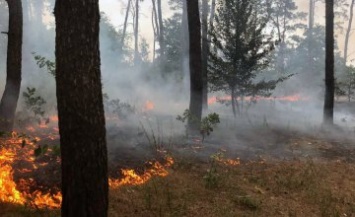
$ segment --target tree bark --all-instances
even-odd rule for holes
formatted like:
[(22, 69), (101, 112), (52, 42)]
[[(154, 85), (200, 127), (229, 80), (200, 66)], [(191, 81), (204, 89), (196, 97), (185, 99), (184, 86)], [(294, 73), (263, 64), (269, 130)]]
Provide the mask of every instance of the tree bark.
[(202, 23), (202, 68), (203, 91), (203, 104), (202, 102), (203, 109), (205, 112), (208, 108), (208, 61), (209, 43), (207, 39), (208, 31), (208, 0), (202, 0), (202, 15), (201, 19)]
[(352, 25), (353, 16), (354, 6), (355, 0), (352, 0), (350, 6), (350, 15), (349, 19), (348, 26), (346, 33), (345, 39), (344, 54), (345, 65), (346, 65), (348, 56), (348, 49), (349, 41)]
[(139, 30), (139, 0), (136, 0), (135, 9), (135, 17), (134, 34), (134, 40), (135, 38), (134, 47), (134, 62), (135, 66), (136, 64), (137, 66), (140, 61), (139, 60), (139, 53), (138, 46), (139, 48), (138, 40), (139, 34), (138, 36)]
[(189, 33), (189, 50), (190, 82), (190, 102), (189, 109), (191, 116), (188, 124), (190, 133), (194, 134), (199, 132), (202, 113), (202, 99), (203, 93), (202, 69), (201, 46), (201, 25), (200, 21), (198, 0), (186, 0), (187, 10), (188, 27)]
[(5, 90), (1, 99), (0, 106), (0, 131), (11, 131), (13, 130), (15, 114), (20, 91), (21, 83), (22, 54), (23, 26), (23, 16), (22, 5), (21, 0), (6, 0), (8, 5), (9, 13), (8, 39), (7, 56), (7, 70)]
[(65, 217), (77, 217), (81, 216), (90, 217), (106, 217), (108, 210), (108, 182), (106, 136), (102, 92), (100, 62), (99, 39), (99, 23), (100, 17), (98, 0), (85, 0), (81, 1), (63, 0), (57, 0), (55, 6), (56, 32), (56, 86), (61, 150), (62, 184), (62, 193), (63, 197), (61, 215)]
[(128, 0), (128, 4), (126, 9), (125, 20), (124, 22), (122, 35), (121, 42), (121, 46), (120, 51), (122, 52), (124, 44), (124, 42), (126, 35), (127, 25), (129, 14), (130, 9), (131, 5), (131, 1), (133, 0)]
[(324, 115), (323, 120), (324, 124), (328, 125), (332, 125), (333, 123), (334, 97), (334, 86), (335, 88), (334, 81), (334, 0), (326, 0), (326, 55), (325, 84), (325, 88), (324, 111)]

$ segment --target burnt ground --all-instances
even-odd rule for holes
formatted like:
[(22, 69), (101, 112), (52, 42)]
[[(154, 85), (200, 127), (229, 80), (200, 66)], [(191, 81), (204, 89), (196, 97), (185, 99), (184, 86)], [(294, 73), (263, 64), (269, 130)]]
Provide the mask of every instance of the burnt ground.
[[(338, 127), (334, 129), (314, 128), (310, 130), (288, 129), (284, 127), (274, 127), (267, 124), (256, 126), (246, 125), (236, 128), (219, 127), (208, 137), (202, 143), (200, 138), (191, 138), (187, 139), (185, 135), (178, 135), (168, 138), (158, 135), (151, 135), (155, 132), (147, 133), (138, 128), (130, 127), (119, 127), (109, 130), (107, 137), (109, 152), (109, 177), (118, 178), (122, 177), (121, 169), (134, 169), (140, 175), (151, 165), (147, 162), (158, 161), (164, 164), (166, 155), (176, 158), (192, 160), (197, 163), (208, 163), (212, 155), (221, 152), (225, 158), (232, 159), (240, 158), (241, 162), (259, 161), (274, 162), (297, 159), (301, 160), (332, 161), (350, 163), (355, 163), (355, 134), (348, 130)], [(39, 167), (34, 170), (31, 162), (27, 162), (20, 159), (14, 163), (15, 170), (14, 177), (17, 184), (22, 179), (28, 180), (33, 179), (30, 189), (19, 189), (32, 192), (39, 189), (45, 192), (59, 191), (60, 185), (60, 164), (57, 156), (48, 153), (36, 157), (34, 162)], [(59, 144), (58, 140), (48, 140), (44, 139), (35, 146), (52, 145)]]

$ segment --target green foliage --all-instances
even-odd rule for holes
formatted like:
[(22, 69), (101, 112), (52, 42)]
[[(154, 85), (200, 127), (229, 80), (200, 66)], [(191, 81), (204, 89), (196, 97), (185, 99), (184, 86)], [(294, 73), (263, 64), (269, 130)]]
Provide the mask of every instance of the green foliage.
[[(220, 123), (219, 115), (216, 113), (211, 113), (206, 116), (207, 117), (202, 118), (200, 125), (200, 133), (202, 136), (202, 142), (203, 142), (205, 137), (210, 135), (211, 132), (213, 132), (213, 128), (216, 127), (218, 123)], [(178, 115), (176, 119), (176, 120), (180, 121), (184, 123), (188, 120), (197, 121), (198, 119), (192, 115), (188, 109), (186, 109), (182, 115)], [(185, 127), (187, 128), (187, 124)]]
[(209, 136), (212, 131), (213, 133), (213, 128), (217, 126), (218, 123), (220, 123), (219, 115), (216, 113), (210, 113), (212, 114), (208, 114), (208, 116), (204, 117), (201, 122), (201, 128), (200, 132), (203, 138), (202, 137), (202, 141), (204, 140), (205, 136)]
[(212, 48), (210, 52), (208, 65), (210, 82), (212, 91), (223, 91), (230, 95), (232, 100), (233, 112), (235, 112), (234, 108), (239, 105), (235, 102), (241, 98), (245, 97), (264, 96), (270, 96), (271, 92), (276, 86), (276, 84), (284, 80), (286, 78), (272, 79), (258, 79), (257, 75), (269, 65), (269, 53), (273, 50), (274, 46), (272, 42), (272, 38), (264, 33), (268, 23), (269, 16), (265, 13), (259, 13), (258, 3), (256, 1), (244, 0), (227, 0), (225, 1), (220, 1), (217, 8), (216, 17), (216, 24), (211, 31), (212, 39)]
[(36, 96), (36, 88), (33, 88), (27, 87), (27, 91), (22, 93), (24, 94), (23, 95), (26, 107), (26, 110), (32, 112), (34, 116), (39, 116), (43, 117), (45, 113), (45, 112), (43, 109), (43, 105), (47, 103), (46, 102), (41, 96)]
[(339, 75), (337, 80), (336, 85), (335, 94), (338, 96), (345, 96), (347, 97), (349, 102), (350, 102), (354, 95), (355, 91), (355, 67), (351, 65), (350, 66), (346, 66), (346, 67), (343, 73)]
[(35, 51), (34, 53), (33, 51), (34, 58), (36, 61), (36, 63), (41, 69), (44, 68), (46, 69), (48, 73), (54, 76), (56, 75), (56, 65), (54, 61), (49, 60), (44, 57), (40, 55), (36, 55)]
[(44, 106), (46, 102), (42, 97), (37, 94), (37, 92), (36, 88), (27, 87), (25, 91), (22, 94), (24, 101), (24, 106), (23, 110), (18, 113), (17, 115), (20, 126), (24, 126), (28, 124), (33, 124), (31, 123), (36, 122), (39, 124), (43, 122), (45, 123), (49, 123), (49, 118), (45, 116), (45, 113)]
[(176, 119), (179, 121), (183, 122), (184, 124), (190, 117), (191, 119), (191, 114), (189, 110), (190, 109), (186, 109), (182, 115), (183, 116), (179, 115), (178, 115)]
[(221, 158), (223, 158), (223, 154), (222, 152), (218, 152), (210, 156), (210, 161), (209, 168), (203, 178), (205, 182), (205, 187), (209, 189), (217, 188), (220, 180), (220, 176), (217, 171), (217, 162), (220, 161)]
[(105, 92), (103, 95), (104, 104), (106, 112), (117, 116), (122, 119), (127, 119), (128, 117), (136, 112), (136, 108), (128, 103), (124, 102), (122, 102), (118, 99), (116, 99), (110, 100), (108, 95)]

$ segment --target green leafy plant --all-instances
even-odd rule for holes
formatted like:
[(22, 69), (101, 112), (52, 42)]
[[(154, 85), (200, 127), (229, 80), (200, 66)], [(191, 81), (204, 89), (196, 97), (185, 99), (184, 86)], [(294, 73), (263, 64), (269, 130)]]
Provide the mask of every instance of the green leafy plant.
[(27, 91), (22, 93), (25, 101), (26, 109), (34, 114), (34, 116), (44, 116), (45, 112), (43, 109), (43, 105), (47, 103), (46, 102), (41, 96), (36, 95), (36, 88), (33, 88), (27, 87)]
[(213, 133), (213, 128), (217, 126), (218, 123), (220, 123), (219, 115), (216, 113), (211, 113), (202, 119), (201, 123), (200, 132), (202, 136), (202, 141), (204, 141), (205, 136), (209, 136), (212, 131)]
[(42, 97), (37, 94), (36, 88), (27, 87), (25, 91), (22, 94), (24, 101), (24, 107), (22, 111), (17, 115), (19, 118), (19, 124), (22, 125), (33, 124), (31, 123), (36, 122), (40, 125), (43, 121), (45, 124), (49, 123), (49, 118), (45, 116), (45, 112), (44, 108), (43, 108), (46, 103), (46, 102)]
[[(202, 136), (202, 143), (207, 135), (208, 137), (220, 121), (219, 115), (216, 113), (211, 113), (206, 116), (207, 117), (202, 118), (201, 122), (200, 123), (200, 133)], [(176, 120), (180, 121), (184, 123), (188, 120), (196, 121), (199, 120), (195, 117), (193, 117), (188, 109), (186, 109), (182, 115), (178, 115), (176, 119)], [(187, 128), (187, 124), (186, 127), (186, 134), (188, 133)]]
[(105, 110), (108, 113), (110, 113), (117, 116), (121, 119), (126, 119), (131, 115), (135, 113), (136, 113), (136, 108), (130, 104), (125, 102), (121, 102), (121, 100), (117, 99), (110, 100), (108, 94), (104, 93), (103, 95)]
[(203, 178), (205, 182), (205, 187), (209, 189), (217, 188), (220, 180), (220, 176), (217, 171), (217, 162), (221, 160), (222, 157), (223, 159), (223, 154), (222, 152), (218, 152), (210, 156), (210, 162), (208, 170), (207, 168), (207, 172), (203, 177)]
[(56, 74), (56, 65), (54, 61), (49, 60), (46, 58), (40, 55), (38, 55), (34, 52), (33, 51), (34, 58), (36, 62), (36, 63), (39, 67), (40, 68), (46, 68), (47, 72), (52, 75), (55, 76)]

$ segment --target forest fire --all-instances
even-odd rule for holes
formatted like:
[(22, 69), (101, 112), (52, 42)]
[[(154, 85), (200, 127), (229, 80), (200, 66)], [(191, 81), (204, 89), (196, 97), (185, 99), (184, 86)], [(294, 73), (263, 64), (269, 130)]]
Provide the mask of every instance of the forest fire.
[(142, 175), (138, 175), (133, 169), (124, 169), (123, 168), (122, 173), (124, 177), (121, 179), (109, 179), (109, 184), (111, 188), (115, 188), (119, 187), (123, 185), (139, 185), (143, 184), (149, 180), (154, 176), (159, 176), (164, 177), (168, 175), (169, 174), (166, 168), (171, 166), (174, 162), (174, 161), (171, 157), (167, 157), (166, 160), (167, 161), (163, 166), (161, 163), (157, 162), (152, 162), (148, 163), (151, 164), (151, 168), (147, 169)]
[[(260, 96), (250, 97), (246, 97), (242, 100), (248, 101), (252, 101), (269, 100), (277, 101), (290, 102), (305, 101), (310, 99), (307, 97), (303, 97), (298, 94), (294, 94), (296, 95), (283, 96), (279, 97), (264, 97)], [(215, 97), (210, 97), (208, 100), (208, 104), (211, 105), (217, 103), (215, 102), (224, 101), (231, 101), (231, 97), (229, 96), (217, 97), (213, 96)]]
[[(39, 133), (41, 137), (31, 137), (14, 132), (12, 134), (3, 136), (0, 140), (0, 201), (3, 202), (29, 206), (37, 208), (45, 208), (56, 209), (61, 207), (62, 196), (59, 187), (49, 187), (45, 188), (35, 181), (37, 177), (28, 177), (28, 175), (34, 173), (38, 170), (51, 164), (60, 165), (60, 156), (53, 157), (54, 147), (48, 146), (44, 154), (46, 161), (38, 161), (35, 155), (41, 141), (46, 140), (58, 141), (59, 137), (58, 133), (54, 130), (51, 134), (44, 135), (43, 128), (28, 127), (27, 130), (32, 133)], [(166, 163), (150, 162), (147, 170), (142, 174), (138, 174), (132, 169), (123, 169), (121, 172), (123, 177), (118, 179), (110, 178), (109, 182), (110, 188), (116, 188), (125, 185), (142, 185), (154, 176), (167, 176), (169, 172), (167, 170), (174, 162), (172, 158), (168, 157)], [(45, 176), (47, 174), (39, 173)], [(23, 176), (27, 178), (18, 178)]]

